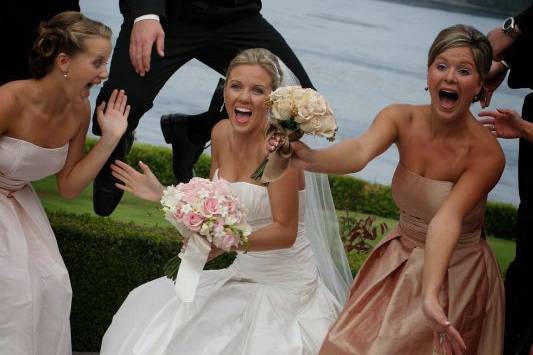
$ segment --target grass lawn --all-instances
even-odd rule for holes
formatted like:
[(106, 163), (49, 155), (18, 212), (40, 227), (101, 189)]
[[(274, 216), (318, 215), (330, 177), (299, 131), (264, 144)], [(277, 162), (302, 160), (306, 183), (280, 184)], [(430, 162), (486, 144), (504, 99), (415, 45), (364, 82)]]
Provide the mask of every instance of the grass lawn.
[[(87, 188), (80, 196), (71, 200), (62, 199), (57, 192), (55, 177), (49, 177), (42, 180), (32, 183), (39, 196), (44, 207), (49, 211), (54, 211), (61, 210), (76, 214), (87, 213), (95, 216), (92, 206), (92, 185)], [(169, 223), (165, 221), (162, 213), (158, 210), (159, 204), (153, 203), (138, 199), (126, 192), (121, 202), (115, 211), (110, 217), (105, 217), (116, 221), (128, 222), (132, 221), (142, 225), (151, 226), (168, 227)], [(506, 271), (515, 254), (515, 242), (503, 239), (490, 237), (489, 244), (495, 253), (501, 268), (502, 272)], [(384, 222), (388, 225), (388, 230), (392, 230), (398, 221), (377, 216), (375, 224)], [(368, 215), (355, 212), (350, 212), (350, 215), (359, 218), (363, 218)], [(344, 215), (344, 212), (339, 212), (339, 216)], [(375, 240), (372, 244), (378, 243)]]

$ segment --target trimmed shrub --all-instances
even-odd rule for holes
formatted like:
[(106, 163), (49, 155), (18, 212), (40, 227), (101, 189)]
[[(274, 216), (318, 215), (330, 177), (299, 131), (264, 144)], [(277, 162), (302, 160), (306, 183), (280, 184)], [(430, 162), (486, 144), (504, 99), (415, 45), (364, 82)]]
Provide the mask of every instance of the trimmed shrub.
[(507, 204), (495, 202), (488, 202), (485, 214), (485, 226), (487, 234), (509, 240), (515, 240), (517, 235), (517, 210), (514, 206)]
[[(144, 283), (162, 276), (164, 264), (181, 249), (180, 236), (174, 228), (161, 228), (141, 226), (133, 223), (122, 223), (103, 218), (59, 212), (48, 213), (59, 247), (69, 273), (73, 291), (73, 300), (71, 314), (71, 322), (73, 349), (81, 351), (98, 351), (105, 331), (110, 324), (113, 316), (132, 289)], [(235, 254), (224, 254), (207, 264), (206, 269), (217, 269), (227, 267), (234, 260)]]

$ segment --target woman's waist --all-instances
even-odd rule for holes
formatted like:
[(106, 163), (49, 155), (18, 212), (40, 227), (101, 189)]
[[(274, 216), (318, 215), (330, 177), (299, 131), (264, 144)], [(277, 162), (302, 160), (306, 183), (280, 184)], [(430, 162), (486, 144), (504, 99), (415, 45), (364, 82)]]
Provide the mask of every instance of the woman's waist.
[[(428, 223), (420, 220), (414, 220), (412, 217), (401, 214), (397, 229), (400, 236), (411, 241), (417, 246), (424, 246), (426, 241), (428, 229)], [(462, 226), (457, 245), (457, 247), (460, 247), (478, 244), (482, 237), (482, 222)]]
[(261, 275), (262, 278), (271, 279), (285, 279), (313, 278), (316, 273), (316, 259), (309, 245), (305, 245), (300, 242), (298, 246), (294, 245), (291, 248), (257, 252), (239, 253), (232, 266), (242, 274), (247, 275)]

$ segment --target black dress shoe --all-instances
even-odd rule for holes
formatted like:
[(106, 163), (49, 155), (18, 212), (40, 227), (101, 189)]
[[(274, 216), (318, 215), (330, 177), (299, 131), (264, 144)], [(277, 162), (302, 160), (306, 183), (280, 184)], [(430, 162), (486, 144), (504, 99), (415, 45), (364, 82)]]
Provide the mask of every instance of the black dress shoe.
[(221, 112), (221, 108), (223, 103), (223, 92), (224, 80), (220, 78), (210, 103), (209, 110), (205, 113), (194, 115), (173, 114), (163, 115), (161, 118), (161, 127), (165, 141), (172, 145), (172, 156), (173, 172), (177, 183), (184, 182), (188, 182), (194, 175), (193, 170), (194, 166), (204, 149), (207, 143), (210, 139), (211, 131), (215, 124), (221, 119), (226, 117), (225, 112)]
[(111, 170), (110, 165), (116, 160), (120, 160), (125, 161), (126, 157), (132, 146), (134, 138), (132, 132), (127, 132), (121, 139), (110, 157), (96, 177), (93, 184), (93, 207), (96, 214), (100, 216), (107, 216), (112, 213), (120, 201), (123, 195), (123, 190), (118, 189), (114, 184), (119, 181), (111, 175)]

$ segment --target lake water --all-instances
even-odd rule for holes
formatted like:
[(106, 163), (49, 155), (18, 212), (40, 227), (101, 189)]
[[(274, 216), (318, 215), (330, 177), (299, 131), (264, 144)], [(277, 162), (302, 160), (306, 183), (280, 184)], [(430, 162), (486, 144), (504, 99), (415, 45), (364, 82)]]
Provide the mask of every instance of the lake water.
[[(427, 52), (433, 39), (442, 28), (459, 23), (472, 25), (484, 33), (501, 24), (501, 19), (373, 0), (264, 0), (262, 15), (280, 31), (301, 60), (315, 86), (331, 103), (336, 115), (339, 127), (338, 138), (342, 139), (359, 135), (367, 128), (381, 108), (393, 102), (416, 103), (429, 103), (429, 94), (423, 89), (426, 85), (426, 64)], [(159, 145), (165, 145), (160, 129), (159, 119), (162, 114), (177, 112), (194, 114), (205, 111), (219, 75), (194, 59), (180, 69), (167, 83), (157, 98), (152, 109), (145, 114), (137, 130), (136, 137), (138, 141)], [(490, 195), (489, 199), (518, 204), (517, 175), (518, 142), (514, 140), (500, 140), (507, 159), (507, 165), (500, 181)], [(397, 148), (393, 147), (355, 175), (368, 181), (389, 184), (398, 160)], [(118, 1), (83, 0), (79, 2), (84, 13), (111, 26), (116, 37), (122, 20), (118, 7)], [(491, 108), (508, 107), (520, 111), (526, 90), (510, 90), (504, 83), (493, 97)], [(95, 88), (90, 95), (93, 105), (99, 90)], [(481, 110), (477, 104), (471, 107), (475, 114)], [(327, 144), (317, 138), (316, 145), (321, 146)]]

